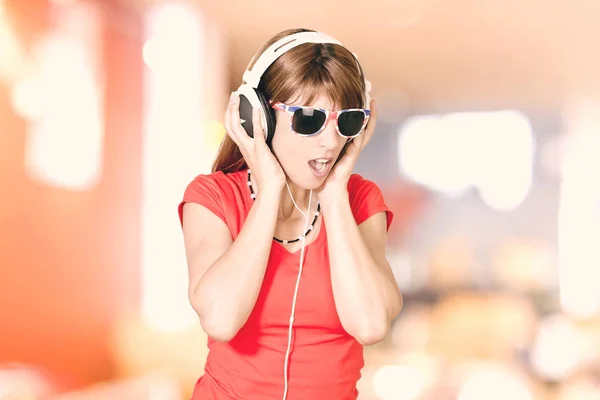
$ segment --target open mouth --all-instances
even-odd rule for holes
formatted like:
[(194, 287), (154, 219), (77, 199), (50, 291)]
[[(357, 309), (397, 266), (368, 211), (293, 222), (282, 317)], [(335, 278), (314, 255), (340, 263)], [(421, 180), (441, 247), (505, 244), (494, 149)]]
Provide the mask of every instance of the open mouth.
[(321, 177), (326, 176), (330, 169), (332, 164), (332, 159), (328, 158), (321, 158), (319, 159), (310, 160), (308, 163), (312, 171), (317, 177)]

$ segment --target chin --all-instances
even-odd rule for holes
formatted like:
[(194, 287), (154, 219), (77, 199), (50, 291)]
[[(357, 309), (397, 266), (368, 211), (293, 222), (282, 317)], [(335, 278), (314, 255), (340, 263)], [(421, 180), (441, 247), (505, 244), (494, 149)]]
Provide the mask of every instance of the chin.
[(322, 180), (317, 183), (314, 183), (306, 187), (306, 190), (315, 190), (321, 187), (324, 182), (324, 180)]
[(314, 190), (320, 187), (324, 182), (326, 178), (317, 178), (311, 175), (305, 175), (298, 179), (292, 179), (295, 185), (305, 190)]
[(308, 167), (300, 165), (292, 165), (284, 166), (282, 162), (281, 164), (285, 174), (290, 181), (296, 186), (305, 190), (309, 190), (318, 188), (324, 181), (324, 179), (319, 179), (312, 173)]
[(308, 190), (313, 190), (317, 189), (323, 185), (327, 178), (327, 176), (323, 177), (316, 177), (310, 173), (309, 173), (304, 185), (301, 186)]

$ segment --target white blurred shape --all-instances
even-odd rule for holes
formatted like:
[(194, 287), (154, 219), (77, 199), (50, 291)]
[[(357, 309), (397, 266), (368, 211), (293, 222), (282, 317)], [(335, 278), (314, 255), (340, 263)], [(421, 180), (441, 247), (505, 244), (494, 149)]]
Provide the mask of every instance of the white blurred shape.
[(431, 189), (452, 196), (458, 196), (471, 187), (477, 188), (483, 201), (490, 206), (498, 210), (505, 211), (513, 210), (523, 202), (529, 192), (531, 186), (534, 151), (534, 141), (532, 129), (527, 119), (521, 112), (509, 111), (458, 113), (436, 116), (419, 116), (410, 118), (401, 130), (398, 145), (400, 168), (408, 178)]
[(158, 7), (148, 16), (150, 20), (147, 31), (150, 36), (143, 48), (143, 58), (146, 65), (156, 73), (160, 73), (172, 75), (176, 70), (190, 75), (198, 73), (197, 64), (192, 61), (199, 56), (197, 52), (190, 53), (190, 47), (199, 42), (197, 35), (201, 35), (196, 12), (186, 5), (173, 2)]
[(533, 396), (525, 383), (518, 377), (509, 372), (502, 369), (483, 369), (470, 375), (464, 384), (461, 390), (457, 400), (504, 400), (508, 399), (513, 400), (533, 400)]
[(543, 320), (538, 329), (531, 354), (530, 361), (536, 372), (545, 379), (556, 380), (562, 380), (568, 377), (577, 367), (581, 361), (583, 356), (583, 347), (584, 337), (565, 316), (556, 315)]
[(387, 400), (416, 400), (425, 388), (427, 381), (425, 374), (419, 369), (413, 367), (401, 365), (384, 365), (376, 371), (373, 377), (373, 387), (376, 394), (380, 399)]
[(533, 172), (535, 145), (532, 129), (527, 119), (521, 113), (511, 112), (497, 112), (481, 115), (486, 120), (481, 120), (477, 130), (481, 133), (481, 145), (486, 158), (479, 163), (484, 169), (477, 184), (481, 197), (486, 204), (500, 211), (509, 211), (518, 207), (525, 199), (531, 188)]
[(468, 188), (468, 179), (462, 171), (467, 152), (465, 148), (443, 132), (440, 128), (440, 117), (429, 116), (411, 117), (405, 124), (398, 143), (400, 165), (403, 172), (411, 179), (432, 189), (452, 195), (458, 195)]
[(570, 133), (569, 148), (562, 164), (562, 180), (559, 211), (559, 268), (560, 302), (565, 312), (577, 318), (590, 318), (598, 315), (600, 308), (600, 254), (598, 248), (600, 233), (600, 181), (597, 176), (600, 166), (600, 117), (597, 112), (600, 102), (584, 100), (580, 102), (566, 118)]
[(99, 26), (97, 10), (92, 5), (83, 4), (58, 12), (60, 28), (49, 34), (39, 42), (34, 51), (35, 58), (38, 62), (39, 70), (28, 80), (22, 81), (13, 88), (12, 98), (13, 106), (22, 117), (28, 120), (28, 135), (26, 140), (25, 159), (26, 171), (34, 179), (54, 186), (78, 190), (88, 190), (97, 183), (101, 176), (104, 128), (103, 123), (103, 97), (99, 73)]
[(150, 38), (143, 49), (145, 62), (149, 67), (145, 76), (145, 121), (143, 149), (142, 240), (142, 310), (145, 321), (153, 327), (161, 331), (172, 332), (181, 330), (197, 322), (197, 317), (190, 306), (187, 295), (188, 280), (185, 253), (176, 211), (177, 204), (181, 201), (185, 187), (197, 174), (209, 172), (211, 156), (203, 147), (205, 83), (202, 79), (205, 60), (205, 46), (204, 21), (194, 6), (174, 3), (164, 3), (150, 10), (146, 20), (146, 31)]
[(153, 70), (158, 71), (165, 68), (165, 63), (167, 69), (168, 66), (165, 55), (169, 49), (165, 49), (170, 42), (163, 37), (159, 37), (155, 36), (148, 39), (144, 44), (142, 53), (143, 59), (146, 65)]
[(11, 93), (11, 105), (16, 114), (23, 118), (31, 121), (40, 120), (47, 111), (47, 100), (45, 97), (47, 90), (44, 86), (45, 83), (39, 78), (31, 78), (19, 82), (13, 86)]

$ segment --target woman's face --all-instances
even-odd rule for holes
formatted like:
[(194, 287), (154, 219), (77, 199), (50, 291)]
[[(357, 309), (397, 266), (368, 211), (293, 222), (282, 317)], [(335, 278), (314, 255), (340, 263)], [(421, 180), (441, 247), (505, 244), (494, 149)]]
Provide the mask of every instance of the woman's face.
[[(290, 124), (290, 116), (286, 111), (276, 110), (276, 128), (272, 143), (273, 151), (284, 171), (293, 183), (305, 189), (316, 189), (322, 185), (347, 141), (337, 133), (334, 119), (327, 121), (326, 126), (321, 133), (311, 136), (303, 136), (292, 132)], [(306, 106), (328, 110), (333, 110), (332, 105), (326, 97), (317, 97), (310, 105), (297, 102), (287, 105)]]

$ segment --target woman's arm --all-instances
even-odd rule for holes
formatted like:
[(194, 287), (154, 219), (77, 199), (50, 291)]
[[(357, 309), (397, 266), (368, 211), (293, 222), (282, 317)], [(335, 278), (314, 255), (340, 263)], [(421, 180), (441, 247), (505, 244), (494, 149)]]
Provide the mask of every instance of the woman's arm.
[(347, 191), (341, 192), (336, 196), (329, 196), (321, 202), (324, 217), (327, 224), (327, 237), (329, 252), (332, 286), (336, 307), (341, 323), (346, 331), (364, 345), (374, 344), (382, 340), (388, 332), (391, 321), (399, 314), (403, 304), (403, 300), (392, 271), (385, 255), (386, 237), (386, 215), (382, 212), (372, 216), (358, 226), (352, 212)]
[(257, 197), (237, 238), (233, 241), (227, 226), (222, 220), (206, 208), (194, 203), (185, 203), (182, 220), (185, 246), (189, 272), (189, 296), (191, 304), (199, 316), (203, 328), (208, 335), (215, 340), (228, 341), (232, 339), (247, 320), (254, 306), (262, 285), (273, 239), (282, 189), (285, 182), (285, 175), (281, 167), (265, 142), (265, 134), (257, 109), (253, 110), (254, 138), (249, 137), (241, 124), (239, 112), (240, 97), (232, 93), (224, 118), (224, 125), (229, 136), (236, 144), (257, 180)]
[(275, 190), (271, 192), (263, 192), (255, 201), (237, 238), (234, 242), (226, 225), (221, 219), (204, 207), (194, 203), (185, 203), (183, 214), (183, 231), (189, 274), (189, 300), (199, 316), (201, 324), (207, 335), (216, 340), (225, 341), (231, 340), (245, 323), (253, 308), (261, 288), (272, 243), (281, 192)]

